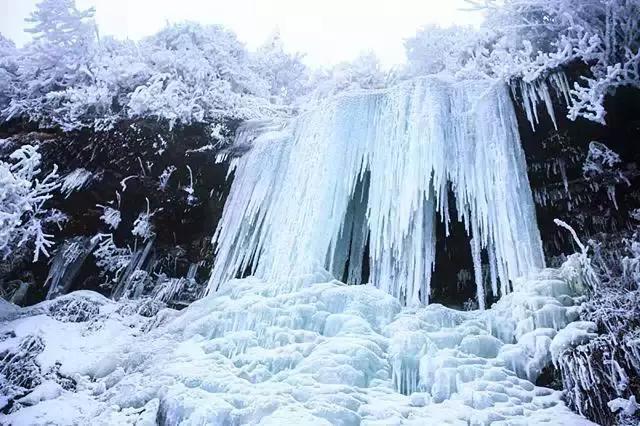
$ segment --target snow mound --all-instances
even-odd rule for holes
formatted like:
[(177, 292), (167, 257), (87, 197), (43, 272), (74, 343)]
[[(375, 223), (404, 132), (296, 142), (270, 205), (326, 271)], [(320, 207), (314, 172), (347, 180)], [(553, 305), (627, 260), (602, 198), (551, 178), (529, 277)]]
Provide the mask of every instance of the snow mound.
[(249, 424), (273, 425), (290, 424), (376, 425), (409, 424), (592, 424), (563, 405), (560, 392), (533, 385), (543, 368), (552, 362), (552, 349), (591, 331), (585, 324), (574, 326), (580, 297), (570, 268), (547, 269), (514, 282), (514, 290), (487, 311), (457, 311), (438, 305), (405, 309), (396, 298), (370, 285), (348, 286), (331, 279), (327, 271), (298, 277), (293, 293), (279, 294), (274, 285), (252, 277), (228, 282), (215, 294), (198, 301), (180, 313), (166, 308), (150, 318), (144, 317), (118, 303), (81, 293), (65, 297), (89, 299), (100, 310), (85, 321), (62, 321), (48, 313), (52, 300), (1, 325), (0, 353), (13, 352), (27, 336), (37, 336), (45, 345), (35, 359), (42, 370), (59, 363), (59, 371), (76, 382), (75, 389), (67, 390), (46, 379), (17, 398), (13, 410), (1, 409), (0, 423), (19, 424), (213, 424), (226, 425)]

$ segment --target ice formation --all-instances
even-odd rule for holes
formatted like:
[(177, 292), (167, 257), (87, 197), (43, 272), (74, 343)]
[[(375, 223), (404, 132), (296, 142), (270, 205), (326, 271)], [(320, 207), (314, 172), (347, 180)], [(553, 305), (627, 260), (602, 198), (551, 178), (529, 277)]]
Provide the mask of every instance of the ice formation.
[[(527, 81), (524, 79), (519, 79), (512, 86), (512, 92), (515, 98), (519, 98), (526, 115), (533, 131), (540, 122), (538, 111), (538, 105), (543, 104), (548, 115), (551, 119), (556, 131), (558, 127), (555, 110), (553, 104), (554, 94), (556, 99), (562, 100), (567, 105), (571, 105), (570, 84), (564, 72), (554, 72), (545, 78), (541, 78), (531, 81)], [(550, 87), (556, 92), (552, 94)]]
[(335, 277), (354, 284), (361, 283), (365, 248), (369, 247), (370, 282), (408, 305), (428, 304), (435, 256), (435, 224), (438, 219), (449, 225), (449, 189), (454, 193), (456, 210), (471, 239), (479, 306), (485, 307), (481, 263), (484, 251), (490, 263), (492, 293), (506, 295), (510, 280), (544, 266), (543, 254), (513, 106), (506, 85), (492, 81), (451, 82), (435, 76), (407, 82), (387, 90), (342, 95), (282, 126), (260, 123), (239, 131), (236, 145), (246, 147), (250, 140), (251, 147), (242, 157), (233, 159), (235, 178), (216, 234), (217, 256), (208, 287), (209, 294), (228, 280), (249, 270), (259, 278), (278, 283), (291, 283), (288, 277), (304, 275), (325, 268)]
[(0, 355), (1, 423), (14, 425), (51, 424), (148, 424), (277, 425), (294, 423), (300, 425), (407, 425), (442, 424), (459, 425), (592, 424), (563, 405), (561, 392), (533, 385), (544, 367), (552, 363), (552, 355), (570, 342), (590, 338), (590, 324), (575, 322), (584, 285), (579, 262), (573, 257), (560, 269), (548, 269), (514, 281), (513, 290), (487, 311), (455, 311), (435, 303), (421, 308), (403, 307), (396, 298), (370, 285), (351, 286), (332, 280), (327, 272), (297, 277), (296, 291), (276, 295), (273, 284), (254, 277), (227, 282), (215, 293), (179, 312), (169, 309), (155, 310), (144, 301), (112, 301), (89, 291), (76, 292), (26, 309), (0, 301)]
[(66, 199), (74, 192), (81, 190), (83, 187), (87, 186), (94, 177), (91, 172), (83, 168), (78, 168), (73, 171), (63, 178), (60, 190), (65, 196)]

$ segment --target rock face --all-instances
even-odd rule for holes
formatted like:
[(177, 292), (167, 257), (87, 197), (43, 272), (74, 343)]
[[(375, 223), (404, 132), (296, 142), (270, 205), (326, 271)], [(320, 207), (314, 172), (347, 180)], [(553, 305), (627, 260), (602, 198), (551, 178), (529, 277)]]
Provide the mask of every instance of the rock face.
[[(558, 269), (549, 269), (515, 281), (513, 291), (487, 311), (457, 311), (435, 304), (420, 309), (403, 308), (395, 298), (369, 285), (351, 287), (330, 279), (329, 273), (320, 271), (297, 279), (299, 290), (284, 294), (274, 295), (275, 285), (252, 278), (231, 281), (217, 293), (197, 301), (181, 312), (165, 308), (147, 319), (129, 308), (131, 301), (113, 302), (89, 292), (74, 293), (54, 302), (47, 301), (33, 307), (3, 312), (8, 319), (0, 329), (2, 354), (19, 354), (24, 341), (36, 339), (39, 345), (38, 358), (39, 372), (56, 365), (59, 375), (75, 380), (75, 388), (66, 390), (54, 379), (24, 384), (0, 420), (14, 425), (52, 422), (65, 425), (71, 418), (80, 423), (107, 424), (277, 424), (295, 419), (298, 424), (436, 424), (539, 423), (591, 424), (565, 407), (560, 392), (534, 385), (535, 380), (552, 361), (555, 347), (567, 343), (567, 337), (590, 339), (589, 324), (574, 323), (582, 285), (579, 265), (573, 260)], [(82, 306), (90, 307), (85, 316), (77, 315)]]
[[(120, 288), (119, 298), (125, 291), (146, 294), (170, 285), (172, 278), (190, 277), (192, 282), (175, 291), (171, 298), (175, 301), (193, 301), (200, 289), (191, 286), (196, 280), (202, 282), (206, 279), (211, 258), (210, 238), (221, 212), (227, 189), (226, 166), (215, 164), (213, 141), (206, 126), (174, 127), (170, 130), (167, 123), (150, 121), (125, 122), (109, 132), (37, 132), (22, 123), (5, 124), (0, 131), (0, 158), (4, 159), (17, 148), (26, 144), (35, 145), (42, 156), (41, 168), (48, 172), (57, 164), (63, 187), (47, 205), (64, 213), (67, 218), (61, 229), (54, 227), (47, 230), (54, 235), (53, 262), (43, 257), (33, 264), (29, 244), (1, 263), (0, 271), (5, 297), (10, 297), (24, 284), (21, 298), (16, 303), (29, 304), (73, 290), (88, 289), (99, 291), (108, 296)], [(129, 264), (135, 264), (135, 268), (127, 271)]]
[[(558, 130), (554, 129), (550, 120), (543, 121), (534, 134), (529, 127), (523, 112), (518, 109), (519, 127), (528, 166), (528, 173), (537, 206), (537, 217), (546, 255), (549, 260), (560, 254), (575, 251), (568, 233), (559, 231), (552, 221), (556, 218), (566, 220), (586, 242), (589, 238), (602, 239), (602, 234), (619, 235), (639, 222), (633, 218), (633, 212), (640, 208), (640, 152), (636, 142), (640, 137), (640, 90), (624, 88), (606, 100), (607, 125), (603, 126), (583, 119), (572, 121), (563, 116), (558, 116)], [(593, 141), (600, 143), (619, 155), (619, 162), (593, 170), (585, 167)], [(563, 105), (557, 103), (555, 111), (562, 111)]]

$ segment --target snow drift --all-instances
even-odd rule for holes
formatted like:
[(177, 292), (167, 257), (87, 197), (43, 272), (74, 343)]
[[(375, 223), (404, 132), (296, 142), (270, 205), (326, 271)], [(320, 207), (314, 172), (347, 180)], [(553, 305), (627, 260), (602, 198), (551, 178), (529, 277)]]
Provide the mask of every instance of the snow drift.
[(370, 282), (407, 305), (428, 304), (435, 256), (435, 220), (450, 221), (449, 190), (455, 195), (455, 208), (470, 237), (480, 308), (485, 308), (481, 268), (482, 250), (486, 251), (490, 269), (491, 292), (506, 295), (510, 280), (544, 267), (544, 259), (513, 106), (506, 85), (492, 81), (450, 82), (434, 76), (407, 82), (390, 89), (339, 96), (281, 126), (251, 125), (239, 132), (235, 145), (252, 148), (232, 164), (236, 176), (215, 236), (217, 255), (207, 292), (247, 270), (268, 282), (291, 283), (288, 278), (327, 269), (337, 278), (352, 284), (362, 283), (362, 265), (367, 244), (369, 248)]

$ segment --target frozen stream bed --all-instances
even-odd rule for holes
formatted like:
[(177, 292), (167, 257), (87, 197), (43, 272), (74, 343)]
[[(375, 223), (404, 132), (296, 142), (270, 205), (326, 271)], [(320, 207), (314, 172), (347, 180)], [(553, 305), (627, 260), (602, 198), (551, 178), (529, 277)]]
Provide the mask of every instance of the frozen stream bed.
[(566, 345), (592, 337), (593, 324), (576, 321), (580, 294), (580, 276), (574, 263), (568, 262), (560, 269), (549, 269), (514, 282), (514, 290), (487, 311), (459, 312), (436, 304), (420, 308), (402, 308), (395, 298), (371, 286), (345, 286), (323, 273), (300, 277), (295, 292), (274, 295), (272, 285), (253, 278), (230, 281), (217, 292), (179, 312), (168, 309), (157, 310), (153, 301), (112, 302), (92, 292), (78, 292), (25, 309), (0, 302), (0, 396), (0, 424), (24, 425), (43, 424), (151, 424), (219, 425), (254, 424), (272, 425), (443, 424), (592, 424), (565, 407), (560, 392), (533, 385), (540, 373)]

